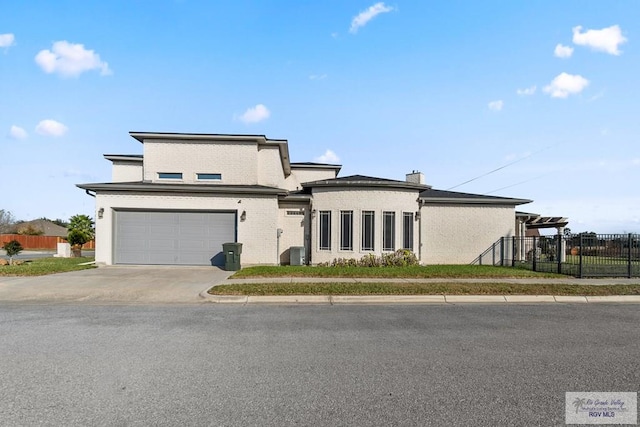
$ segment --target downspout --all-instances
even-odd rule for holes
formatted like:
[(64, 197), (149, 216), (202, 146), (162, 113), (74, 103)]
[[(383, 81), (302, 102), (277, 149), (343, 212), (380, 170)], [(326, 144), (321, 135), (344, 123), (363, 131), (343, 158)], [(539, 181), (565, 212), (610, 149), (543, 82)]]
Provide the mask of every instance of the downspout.
[(418, 199), (419, 206), (418, 213), (418, 232), (419, 236), (418, 241), (418, 259), (421, 264), (422, 262), (422, 215), (421, 210), (422, 204), (420, 199)]
[(88, 195), (95, 198), (96, 196), (96, 195), (91, 193), (90, 190), (86, 189), (85, 192)]
[(277, 257), (276, 265), (281, 265), (280, 258), (280, 238), (283, 231), (281, 228), (278, 228), (277, 231), (277, 250), (276, 259)]

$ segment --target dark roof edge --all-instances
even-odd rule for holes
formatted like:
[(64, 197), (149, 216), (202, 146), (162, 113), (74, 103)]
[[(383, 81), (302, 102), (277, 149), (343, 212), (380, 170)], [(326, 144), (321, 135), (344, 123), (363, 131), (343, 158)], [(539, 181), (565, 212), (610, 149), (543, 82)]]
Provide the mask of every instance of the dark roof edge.
[(249, 134), (216, 134), (194, 133), (160, 132), (144, 132), (130, 131), (128, 134), (140, 142), (142, 142), (146, 139), (170, 139), (179, 141), (182, 140), (216, 140), (265, 142), (269, 141), (274, 142), (286, 142), (286, 140), (280, 139), (268, 139), (265, 135)]
[(390, 188), (423, 191), (430, 188), (429, 186), (421, 184), (410, 183), (401, 181), (382, 180), (380, 181), (354, 180), (339, 181), (333, 180), (320, 180), (318, 181), (306, 182), (300, 184), (305, 188), (313, 188), (317, 187), (332, 188), (341, 187), (364, 188)]
[(104, 154), (103, 157), (108, 160), (113, 161), (125, 161), (142, 162), (143, 160), (143, 155), (131, 155), (109, 154)]
[(504, 205), (515, 206), (529, 203), (533, 200), (525, 199), (520, 199), (501, 197), (492, 198), (482, 197), (430, 197), (426, 198), (421, 196), (419, 200), (421, 205), (436, 204), (461, 204), (459, 205), (469, 204)]
[(315, 163), (307, 162), (293, 162), (290, 167), (297, 169), (329, 169), (334, 170), (334, 169), (339, 171), (342, 167), (342, 165), (332, 164)]
[(213, 193), (236, 194), (256, 194), (279, 195), (287, 195), (288, 191), (283, 189), (256, 185), (221, 185), (191, 184), (163, 184), (140, 182), (123, 182), (121, 183), (98, 183), (76, 184), (77, 188), (98, 192), (106, 191), (129, 192), (169, 192), (192, 193)]

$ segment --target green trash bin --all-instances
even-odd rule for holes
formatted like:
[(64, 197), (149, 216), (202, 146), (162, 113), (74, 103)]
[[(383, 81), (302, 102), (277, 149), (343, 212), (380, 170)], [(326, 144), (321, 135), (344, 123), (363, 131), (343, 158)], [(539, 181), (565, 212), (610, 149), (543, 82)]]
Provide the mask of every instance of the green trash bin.
[(223, 243), (223, 250), (225, 261), (224, 269), (227, 271), (236, 271), (241, 269), (241, 263), (242, 243), (231, 242), (229, 243)]

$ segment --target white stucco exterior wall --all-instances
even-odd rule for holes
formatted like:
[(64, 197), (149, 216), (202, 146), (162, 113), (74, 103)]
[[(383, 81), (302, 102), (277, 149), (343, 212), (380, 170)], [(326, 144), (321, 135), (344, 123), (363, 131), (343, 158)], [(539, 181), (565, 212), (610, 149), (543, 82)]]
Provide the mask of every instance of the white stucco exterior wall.
[[(258, 184), (271, 187), (282, 188), (284, 187), (285, 178), (278, 146), (271, 146), (263, 145), (258, 147)], [(238, 165), (239, 169), (245, 165)]]
[[(242, 265), (255, 264), (275, 264), (277, 259), (276, 242), (276, 233), (278, 218), (278, 207), (277, 196), (253, 196), (249, 197), (224, 195), (215, 196), (209, 195), (187, 195), (159, 194), (146, 193), (148, 194), (97, 194), (96, 199), (96, 211), (103, 207), (104, 211), (102, 219), (96, 219), (96, 262), (108, 265), (113, 264), (113, 228), (114, 210), (121, 209), (130, 209), (147, 210), (151, 209), (174, 210), (238, 211), (237, 233), (237, 241), (244, 244), (241, 259)], [(242, 211), (246, 211), (246, 220), (241, 222), (240, 217)]]
[(296, 204), (282, 203), (279, 210), (278, 227), (283, 231), (280, 237), (279, 260), (280, 264), (289, 264), (290, 258), (290, 248), (293, 246), (301, 246), (308, 249), (308, 245), (304, 237), (308, 231), (309, 212), (307, 204)]
[(113, 161), (112, 168), (112, 182), (135, 182), (143, 180), (143, 171), (142, 162), (117, 161)]
[[(316, 211), (312, 219), (311, 230), (312, 241), (311, 248), (311, 263), (331, 262), (335, 258), (354, 258), (358, 259), (367, 254), (382, 255), (383, 229), (383, 211), (395, 211), (395, 250), (402, 248), (403, 240), (403, 212), (410, 212), (415, 213), (418, 209), (417, 199), (419, 192), (415, 190), (369, 188), (314, 188), (313, 193), (313, 200), (312, 209)], [(353, 210), (353, 250), (349, 251), (340, 250), (340, 214), (342, 210)], [(362, 251), (362, 211), (375, 211), (375, 239), (374, 251)], [(331, 211), (331, 250), (319, 250), (319, 239), (320, 235), (319, 222), (320, 211)], [(418, 222), (414, 220), (414, 243), (413, 252), (417, 254), (418, 234)]]
[[(144, 150), (144, 179), (153, 182), (167, 182), (167, 180), (158, 180), (158, 172), (178, 172), (183, 174), (183, 179), (179, 182), (213, 184), (211, 183), (254, 185), (258, 185), (258, 165), (257, 144), (253, 142), (229, 141), (231, 142), (218, 141), (214, 143), (192, 142), (185, 141), (177, 142), (158, 140), (148, 140), (143, 144)], [(196, 181), (196, 173), (220, 173), (222, 177), (221, 181)]]
[(514, 235), (514, 221), (515, 211), (513, 206), (467, 205), (424, 205), (421, 209), (422, 237), (422, 262), (428, 264), (469, 264), (500, 238)]

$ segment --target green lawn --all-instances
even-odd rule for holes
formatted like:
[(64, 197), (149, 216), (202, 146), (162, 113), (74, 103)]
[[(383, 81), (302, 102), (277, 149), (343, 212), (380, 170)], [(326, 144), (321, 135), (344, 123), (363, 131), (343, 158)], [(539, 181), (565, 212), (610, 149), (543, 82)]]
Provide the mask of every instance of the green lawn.
[(38, 276), (65, 272), (88, 269), (95, 268), (95, 265), (78, 265), (95, 260), (89, 257), (67, 258), (41, 258), (28, 261), (21, 265), (14, 265), (0, 266), (0, 276)]
[(362, 295), (557, 295), (576, 295), (595, 296), (618, 295), (640, 295), (640, 285), (606, 285), (602, 286), (584, 285), (542, 284), (472, 283), (401, 283), (338, 283), (285, 283), (241, 284), (215, 286), (208, 292), (213, 295)]
[(244, 268), (234, 274), (231, 278), (257, 278), (280, 277), (310, 277), (387, 278), (495, 278), (550, 277), (566, 277), (552, 273), (542, 273), (520, 268), (470, 265), (430, 265), (428, 266), (393, 267), (330, 267), (308, 266), (257, 266)]

